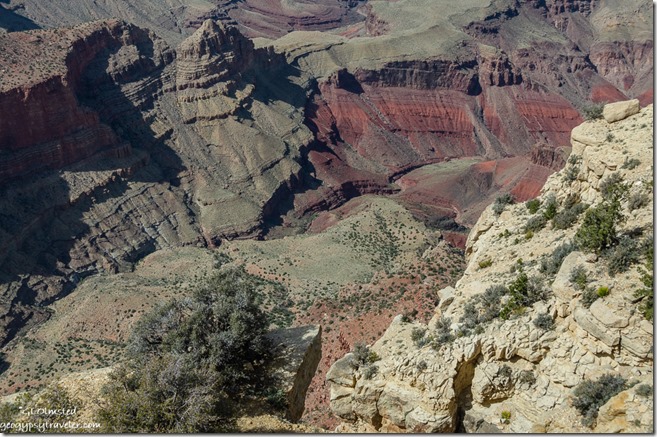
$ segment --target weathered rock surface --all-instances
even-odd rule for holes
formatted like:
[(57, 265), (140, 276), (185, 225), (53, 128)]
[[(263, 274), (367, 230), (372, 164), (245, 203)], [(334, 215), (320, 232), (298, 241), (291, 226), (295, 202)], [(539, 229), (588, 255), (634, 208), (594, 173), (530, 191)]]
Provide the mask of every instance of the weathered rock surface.
[[(532, 216), (524, 204), (507, 206), (499, 217), (488, 207), (471, 232), (466, 247), (469, 263), (465, 273), (454, 288), (439, 291), (441, 302), (432, 321), (426, 326), (416, 322), (405, 323), (398, 316), (385, 333), (371, 348), (381, 359), (374, 363), (379, 370), (367, 378), (363, 369), (349, 365), (350, 354), (337, 362), (326, 377), (332, 389), (331, 408), (344, 421), (339, 430), (418, 432), (453, 432), (457, 430), (496, 432), (591, 432), (572, 405), (573, 390), (582, 382), (610, 373), (624, 377), (632, 384), (653, 380), (652, 326), (638, 310), (634, 290), (641, 286), (638, 269), (632, 268), (625, 273), (610, 277), (605, 257), (573, 252), (566, 256), (557, 272), (551, 275), (542, 270), (540, 261), (552, 259), (555, 248), (572, 239), (579, 225), (561, 230), (550, 225), (525, 238), (525, 224)], [(603, 120), (585, 123), (575, 129), (572, 135), (573, 154), (582, 158), (567, 164), (580, 166), (577, 179), (566, 177), (567, 169), (550, 176), (539, 198), (543, 202), (552, 195), (562, 204), (567, 197), (577, 196), (594, 206), (601, 201), (600, 179), (616, 174), (628, 185), (631, 194), (646, 193), (646, 202), (632, 210), (625, 202), (622, 207), (627, 219), (620, 226), (619, 233), (643, 231), (647, 236), (652, 229), (652, 105), (613, 124)], [(460, 334), (466, 320), (494, 303), (487, 303), (482, 310), (466, 306), (473, 296), (481, 296), (491, 285), (508, 285), (517, 277), (519, 267), (547, 290), (547, 297), (506, 320), (497, 317), (487, 323), (480, 323), (476, 330)], [(652, 430), (653, 397), (639, 397), (633, 387), (614, 396), (600, 410), (593, 432), (648, 432)], [(611, 291), (588, 307), (584, 304), (581, 290), (570, 280), (572, 271), (578, 267), (586, 269), (589, 286), (594, 290), (604, 285)], [(434, 348), (428, 345), (418, 346), (412, 338), (430, 335), (440, 319), (449, 319), (451, 333), (457, 338)], [(540, 313), (554, 319), (554, 329), (547, 330), (532, 323)], [(639, 163), (632, 171), (622, 164), (631, 159)], [(511, 418), (506, 422), (501, 419), (502, 412), (510, 412)], [(485, 260), (493, 261), (490, 265), (479, 264)]]
[(321, 326), (306, 326), (296, 328), (282, 329), (266, 334), (273, 344), (275, 358), (271, 364), (273, 377), (280, 381), (280, 387), (286, 395), (288, 405), (287, 418), (293, 421), (298, 421), (303, 414), (307, 390), (321, 360)]
[(603, 112), (603, 116), (608, 123), (611, 123), (622, 120), (626, 118), (639, 112), (640, 108), (639, 102), (638, 98), (633, 100), (618, 102), (605, 105)]

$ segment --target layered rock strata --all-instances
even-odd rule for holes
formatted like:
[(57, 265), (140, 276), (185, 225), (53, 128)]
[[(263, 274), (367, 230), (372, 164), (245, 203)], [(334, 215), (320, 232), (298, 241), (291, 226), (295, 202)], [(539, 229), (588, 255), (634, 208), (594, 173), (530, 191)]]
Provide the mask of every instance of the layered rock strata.
[(5, 115), (0, 121), (0, 152), (4, 157), (0, 172), (2, 186), (0, 228), (3, 339), (9, 339), (24, 322), (44, 312), (39, 308), (72, 289), (83, 276), (99, 271), (112, 272), (130, 270), (133, 262), (159, 248), (183, 245), (216, 245), (222, 239), (261, 233), (260, 223), (276, 209), (272, 206), (296, 183), (300, 170), (300, 151), (313, 137), (303, 123), (304, 92), (293, 84), (273, 78), (289, 74), (283, 58), (266, 49), (258, 49), (237, 31), (209, 20), (175, 51), (151, 33), (120, 21), (97, 22), (68, 29), (3, 34), (0, 38), (3, 47), (0, 105)]
[[(524, 204), (508, 206), (499, 216), (488, 207), (470, 233), (466, 248), (468, 268), (456, 285), (439, 291), (440, 303), (429, 326), (397, 318), (371, 349), (379, 355), (375, 373), (353, 365), (351, 353), (335, 363), (326, 377), (331, 386), (331, 409), (343, 420), (342, 431), (451, 432), (458, 430), (480, 432), (652, 432), (652, 397), (642, 398), (637, 392), (638, 385), (653, 383), (653, 326), (640, 311), (634, 291), (642, 287), (640, 268), (630, 267), (624, 274), (610, 275), (609, 258), (577, 251), (568, 253), (552, 275), (544, 270), (541, 261), (550, 262), (559, 247), (572, 240), (582, 221), (582, 217), (570, 228), (558, 229), (551, 223), (528, 236), (525, 229), (532, 216)], [(605, 110), (626, 113), (626, 118), (610, 124), (604, 120), (585, 123), (572, 130), (572, 161), (565, 169), (550, 176), (538, 199), (544, 203), (553, 197), (561, 206), (574, 197), (594, 208), (602, 202), (603, 181), (619, 178), (628, 189), (628, 198), (645, 197), (645, 203), (622, 202), (623, 221), (619, 224), (618, 235), (632, 234), (651, 238), (653, 220), (652, 105), (631, 116), (635, 102), (626, 102)], [(522, 270), (540, 287), (545, 289), (547, 297), (506, 320), (497, 317), (462, 335), (435, 348), (417, 343), (421, 333), (430, 332), (445, 322), (449, 332), (458, 333), (472, 314), (464, 314), (475, 296), (486, 298), (489, 287), (510, 284)], [(600, 408), (592, 429), (581, 424), (581, 417), (572, 405), (576, 386), (609, 373), (625, 378), (629, 385)], [(572, 278), (576, 269), (585, 270), (589, 289), (606, 291), (590, 304)], [(541, 313), (555, 323), (551, 329), (534, 322)]]

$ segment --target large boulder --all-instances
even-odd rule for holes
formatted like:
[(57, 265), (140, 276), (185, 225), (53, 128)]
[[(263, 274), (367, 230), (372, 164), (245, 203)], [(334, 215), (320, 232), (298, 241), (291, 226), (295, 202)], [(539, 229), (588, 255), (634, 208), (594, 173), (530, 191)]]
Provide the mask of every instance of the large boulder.
[(640, 110), (640, 105), (638, 99), (634, 99), (632, 100), (617, 102), (605, 105), (603, 109), (603, 116), (608, 123), (616, 122), (624, 119), (632, 115), (637, 114)]

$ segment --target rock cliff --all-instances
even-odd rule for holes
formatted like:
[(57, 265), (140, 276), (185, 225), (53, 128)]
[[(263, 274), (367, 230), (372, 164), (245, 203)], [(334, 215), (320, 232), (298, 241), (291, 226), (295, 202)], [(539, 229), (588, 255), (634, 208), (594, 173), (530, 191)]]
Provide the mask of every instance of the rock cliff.
[(0, 220), (3, 340), (7, 340), (30, 319), (38, 320), (47, 314), (39, 308), (73, 289), (83, 276), (100, 271), (112, 272), (128, 270), (133, 262), (159, 248), (184, 245), (216, 246), (220, 239), (261, 233), (261, 225), (282, 195), (289, 191), (298, 179), (300, 150), (312, 140), (311, 132), (303, 125), (304, 90), (284, 79), (289, 73), (283, 58), (266, 49), (258, 49), (237, 31), (209, 20), (175, 51), (152, 33), (117, 20), (89, 23), (72, 28), (3, 34), (0, 39), (3, 48), (0, 105), (5, 115), (0, 122), (0, 152), (4, 158), (0, 170), (2, 214)]
[[(638, 112), (637, 100), (606, 106), (605, 119), (584, 123), (571, 131), (572, 152), (565, 169), (550, 176), (535, 203), (488, 207), (470, 233), (466, 247), (468, 267), (456, 286), (439, 291), (440, 302), (428, 327), (398, 316), (385, 333), (371, 348), (380, 359), (367, 366), (355, 364), (353, 353), (336, 362), (326, 377), (331, 386), (331, 408), (343, 421), (340, 431), (455, 432), (652, 432), (652, 387), (646, 392), (653, 379), (653, 325), (645, 316), (636, 291), (644, 286), (641, 266), (652, 253), (653, 202), (652, 129), (652, 104)], [(611, 193), (620, 193), (620, 216), (612, 237), (619, 245), (597, 252), (586, 249), (588, 241), (581, 240), (597, 211), (608, 211)], [(607, 373), (624, 379), (625, 385), (604, 399), (586, 426), (574, 403), (585, 386)], [(629, 244), (629, 238), (647, 243), (646, 252), (639, 253), (639, 243)]]

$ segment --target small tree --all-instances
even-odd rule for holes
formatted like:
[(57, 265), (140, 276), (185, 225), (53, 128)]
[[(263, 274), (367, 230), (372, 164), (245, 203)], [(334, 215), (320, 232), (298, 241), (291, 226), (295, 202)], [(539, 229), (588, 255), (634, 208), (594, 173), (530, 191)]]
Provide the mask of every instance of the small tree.
[(256, 304), (258, 281), (241, 270), (235, 269), (218, 273), (203, 286), (196, 290), (191, 298), (173, 301), (157, 308), (138, 323), (134, 330), (127, 349), (128, 361), (112, 372), (109, 383), (104, 389), (106, 402), (97, 414), (105, 432), (114, 433), (137, 432), (173, 432), (180, 433), (225, 431), (230, 423), (231, 405), (246, 393), (263, 389), (258, 385), (263, 369), (261, 365), (268, 355), (268, 346), (264, 334), (269, 324), (266, 316)]

